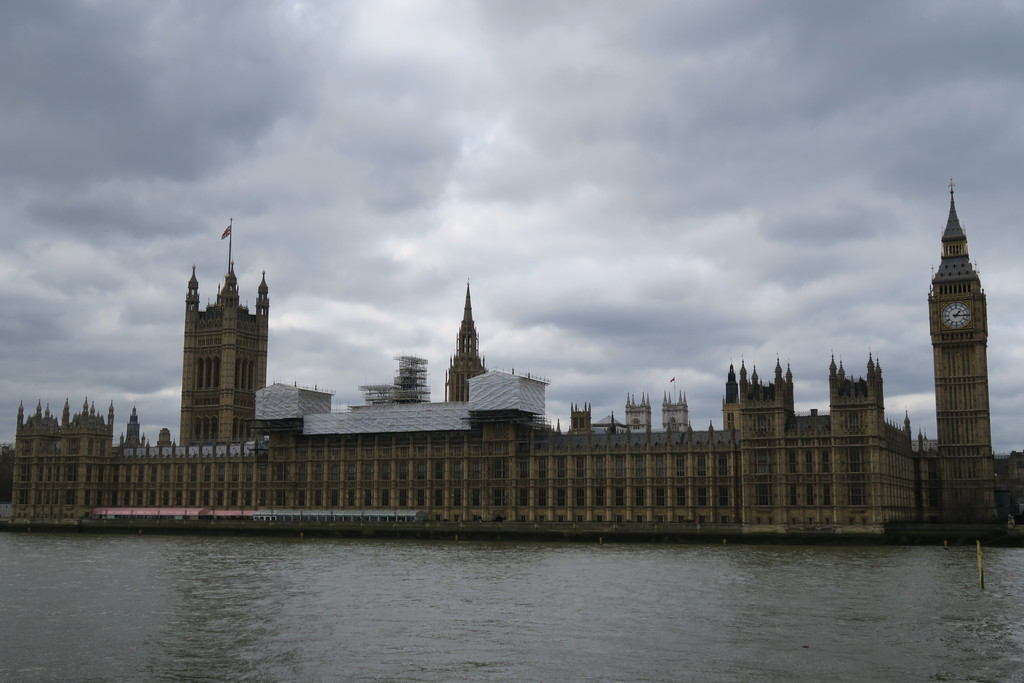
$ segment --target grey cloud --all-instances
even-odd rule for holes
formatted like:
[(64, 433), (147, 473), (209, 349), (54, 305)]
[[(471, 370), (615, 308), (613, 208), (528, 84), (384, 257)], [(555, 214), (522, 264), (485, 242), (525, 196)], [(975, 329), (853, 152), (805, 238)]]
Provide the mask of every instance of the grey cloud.
[[(229, 217), (236, 219), (233, 252), (244, 300), (251, 300), (265, 268), (271, 295), (270, 379), (327, 385), (338, 391), (337, 404), (359, 400), (357, 385), (389, 377), (395, 352), (429, 353), (433, 395), (439, 398), (469, 276), (487, 364), (547, 375), (552, 414), (582, 400), (618, 413), (627, 391), (660, 394), (670, 374), (687, 393), (695, 420), (717, 419), (728, 362), (771, 370), (777, 357), (794, 368), (801, 405), (827, 406), (826, 369), (832, 352), (859, 373), (870, 351), (883, 361), (887, 396), (916, 396), (933, 390), (925, 301), (946, 210), (945, 181), (957, 177), (958, 203), (989, 293), (993, 320), (1011, 320), (1020, 291), (1017, 171), (1022, 150), (1021, 15), (999, 2), (903, 4), (752, 2), (639, 3), (623, 13), (620, 2), (339, 5), (335, 3), (19, 3), (0, 9), (1, 88), (0, 115), (0, 278), (9, 294), (0, 308), (13, 353), (2, 367), (0, 441), (11, 438), (17, 401), (114, 400), (120, 423), (137, 402), (147, 435), (177, 425), (183, 295), (194, 263), (204, 301), (214, 298), (227, 264), (227, 243), (218, 239)], [(1015, 421), (1024, 401), (999, 371), (1013, 365), (1019, 331), (1003, 322), (990, 343), (995, 442), (999, 448), (1020, 447)], [(915, 425), (934, 435), (934, 415), (911, 413)], [(888, 411), (902, 418), (903, 405), (893, 398)]]
[(3, 78), (7, 105), (0, 105), (0, 114), (8, 121), (7, 134), (0, 138), (8, 176), (16, 167), (17, 177), (78, 182), (108, 178), (162, 177), (180, 179), (196, 178), (242, 153), (282, 114), (282, 106), (292, 107), (303, 98), (301, 73), (288, 57), (289, 43), (271, 29), (272, 15), (244, 3), (218, 3), (198, 12), (186, 5), (143, 6), (132, 3), (74, 3), (59, 6), (42, 3), (8, 4), (0, 24), (0, 57), (9, 67)]

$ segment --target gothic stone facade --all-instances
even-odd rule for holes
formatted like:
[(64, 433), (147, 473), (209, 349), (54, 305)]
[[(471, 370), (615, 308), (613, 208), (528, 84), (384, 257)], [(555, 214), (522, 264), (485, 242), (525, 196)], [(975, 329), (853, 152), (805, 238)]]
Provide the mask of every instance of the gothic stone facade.
[[(539, 404), (475, 405), (473, 390), (502, 374), (484, 372), (471, 313), (468, 286), (463, 322), (447, 379), (447, 403), (373, 407), (379, 414), (353, 412), (352, 423), (331, 418), (322, 396), (286, 414), (260, 413), (256, 396), (265, 381), (267, 297), (265, 281), (261, 283), (255, 316), (238, 306), (234, 273), (229, 271), (216, 304), (200, 314), (194, 273), (187, 292), (180, 444), (163, 437), (156, 447), (132, 438), (113, 447), (113, 406), (105, 419), (89, 405), (73, 417), (67, 405), (60, 420), (39, 405), (32, 416), (19, 407), (12, 516), (17, 520), (75, 520), (97, 507), (326, 508), (416, 508), (433, 520), (507, 519), (520, 521), (729, 523), (782, 529), (839, 525), (869, 528), (896, 521), (988, 521), (993, 508), (986, 358), (987, 322), (984, 293), (967, 257), (966, 243), (952, 200), (940, 265), (929, 295), (939, 432), (937, 452), (912, 437), (909, 418), (897, 425), (885, 419), (882, 368), (869, 356), (863, 376), (852, 376), (833, 361), (829, 367), (829, 412), (798, 415), (793, 409), (793, 376), (778, 363), (769, 379), (728, 368), (721, 429), (694, 430), (685, 419), (656, 432), (646, 419), (637, 430), (626, 425), (594, 430), (588, 404), (573, 409), (567, 434), (542, 423)], [(266, 439), (240, 441), (250, 433)]]
[[(777, 366), (774, 381), (764, 383), (740, 370), (738, 415), (744, 430), (681, 430), (599, 433), (584, 429), (561, 434), (538, 422), (535, 414), (516, 410), (469, 410), (421, 430), (393, 429), (377, 432), (314, 429), (318, 414), (263, 420), (261, 427), (269, 436), (265, 461), (252, 444), (214, 444), (186, 447), (169, 444), (110, 447), (112, 414), (105, 422), (90, 409), (60, 422), (41, 411), (19, 423), (15, 518), (76, 520), (96, 507), (162, 507), (413, 508), (425, 510), (430, 519), (458, 521), (499, 518), (522, 521), (735, 523), (778, 526), (877, 525), (892, 521), (915, 521), (939, 514), (920, 493), (924, 458), (913, 450), (909, 421), (900, 427), (884, 420), (880, 368), (869, 359), (866, 377), (852, 378), (833, 363), (830, 371), (831, 415), (796, 415), (792, 408), (792, 376)], [(424, 404), (427, 413), (439, 404)]]

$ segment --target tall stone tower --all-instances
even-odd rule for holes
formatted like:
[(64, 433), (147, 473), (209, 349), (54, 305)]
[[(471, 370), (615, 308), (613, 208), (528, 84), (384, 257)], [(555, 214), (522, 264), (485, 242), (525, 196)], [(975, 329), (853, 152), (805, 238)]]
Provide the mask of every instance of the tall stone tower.
[(237, 280), (231, 262), (223, 284), (218, 291), (216, 303), (207, 306), (205, 311), (199, 311), (199, 286), (194, 267), (186, 298), (181, 406), (180, 443), (184, 445), (206, 442), (224, 442), (246, 440), (250, 437), (250, 424), (255, 416), (255, 392), (266, 385), (269, 304), (268, 287), (264, 275), (258, 289), (254, 314), (239, 303)]
[(662, 425), (664, 429), (679, 431), (689, 429), (688, 406), (685, 394), (677, 395), (675, 401), (669, 393), (663, 394), (662, 415)]
[[(733, 364), (730, 363), (727, 378), (725, 395), (723, 399), (723, 425), (726, 430), (734, 430), (740, 428), (740, 401), (739, 388)], [(741, 365), (742, 372), (745, 374), (745, 368)]]
[(951, 181), (949, 217), (941, 239), (942, 251), (941, 262), (933, 277), (928, 298), (930, 330), (934, 359), (937, 432), (942, 481), (942, 508), (947, 521), (989, 521), (994, 511), (994, 490), (987, 359), (987, 314), (986, 299), (980, 280), (969, 259), (967, 239), (957, 215)]
[(789, 368), (783, 373), (780, 362), (777, 358), (773, 382), (762, 383), (755, 367), (748, 381), (745, 366), (741, 363), (739, 386), (740, 406), (738, 428), (743, 432), (744, 443), (757, 438), (778, 438), (784, 435), (788, 421), (794, 414), (793, 376)]
[(626, 424), (630, 429), (639, 430), (651, 430), (651, 405), (649, 396), (642, 393), (639, 403), (635, 400), (635, 395), (628, 395), (625, 407)]
[[(866, 376), (857, 378), (848, 376), (840, 360), (838, 367), (833, 356), (829, 368), (829, 385), (831, 420), (831, 426), (833, 435), (845, 438), (866, 435), (869, 441), (873, 443), (884, 434), (885, 424), (883, 382), (881, 364), (875, 362), (873, 356), (869, 355)], [(851, 452), (864, 450), (859, 443), (846, 447), (844, 442), (844, 449)], [(865, 460), (859, 469), (849, 468), (849, 472), (864, 472)], [(853, 462), (853, 455), (846, 453), (850, 457)]]
[(465, 402), (469, 400), (469, 385), (468, 380), (485, 372), (485, 365), (479, 353), (479, 340), (472, 314), (471, 300), (469, 284), (467, 283), (464, 312), (464, 316), (458, 334), (455, 353), (450, 360), (450, 367), (446, 375), (446, 402)]
[(586, 403), (581, 406), (574, 403), (571, 404), (570, 429), (570, 434), (588, 433), (592, 433), (592, 412), (590, 404)]
[(126, 435), (122, 444), (125, 446), (137, 446), (141, 445), (141, 437), (139, 420), (138, 419), (137, 408), (133, 406), (126, 429)]
[(739, 409), (735, 416), (736, 428), (742, 432), (740, 463), (741, 494), (744, 506), (753, 506), (751, 511), (754, 523), (783, 521), (788, 510), (785, 504), (788, 492), (783, 478), (778, 476), (782, 466), (781, 459), (793, 443), (786, 436), (794, 416), (793, 377), (789, 367), (784, 374), (777, 359), (773, 382), (761, 382), (755, 366), (748, 380), (745, 365), (741, 362), (738, 387)]

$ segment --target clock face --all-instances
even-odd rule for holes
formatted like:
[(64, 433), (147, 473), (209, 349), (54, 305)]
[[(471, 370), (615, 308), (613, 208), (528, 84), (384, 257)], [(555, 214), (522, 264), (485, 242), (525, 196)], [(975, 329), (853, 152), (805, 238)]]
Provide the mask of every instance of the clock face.
[(950, 328), (957, 329), (962, 328), (967, 325), (971, 318), (970, 308), (965, 303), (959, 302), (954, 302), (946, 305), (943, 309), (941, 314), (943, 323)]

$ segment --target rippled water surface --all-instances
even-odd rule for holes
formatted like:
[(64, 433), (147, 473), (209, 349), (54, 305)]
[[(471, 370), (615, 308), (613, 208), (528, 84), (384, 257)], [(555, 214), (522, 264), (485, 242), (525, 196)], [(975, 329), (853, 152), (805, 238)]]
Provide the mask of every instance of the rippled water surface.
[(0, 534), (0, 681), (199, 681), (232, 679), (258, 681), (420, 681), (957, 680), (1024, 681), (1024, 549), (986, 549), (986, 590), (979, 590), (975, 548), (862, 548), (451, 543), (443, 542)]

